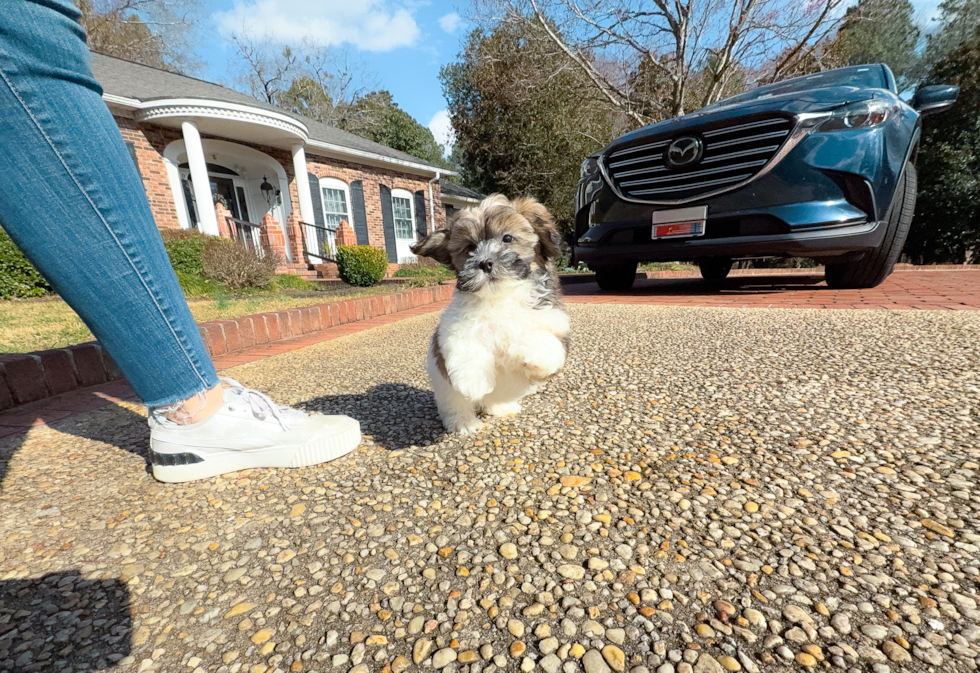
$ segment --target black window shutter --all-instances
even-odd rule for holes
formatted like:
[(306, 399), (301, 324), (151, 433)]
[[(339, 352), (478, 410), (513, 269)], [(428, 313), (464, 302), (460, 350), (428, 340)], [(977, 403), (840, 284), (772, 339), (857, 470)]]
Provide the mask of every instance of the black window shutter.
[(362, 180), (357, 180), (350, 183), (349, 188), (351, 199), (351, 211), (353, 220), (352, 224), (356, 237), (357, 245), (368, 245), (369, 242)]
[(138, 161), (134, 142), (126, 141), (125, 144), (129, 152), (131, 158), (136, 168), (138, 173), (141, 173)]
[(318, 177), (312, 173), (308, 173), (308, 177), (310, 188), (314, 212), (314, 220), (313, 224), (324, 226), (324, 222), (322, 200)]
[[(307, 173), (309, 182), (314, 213), (314, 224), (321, 226), (325, 226), (322, 203), (322, 195), (320, 189), (318, 177), (315, 174)], [(329, 251), (323, 252), (327, 239), (326, 232), (322, 229), (315, 229), (316, 234), (318, 253), (330, 255)], [(322, 260), (317, 254), (317, 259)]]
[(380, 185), (380, 190), (381, 208), (386, 251), (390, 263), (397, 263), (397, 245), (394, 227), (393, 209), (390, 188), (384, 185)]
[(419, 190), (414, 193), (415, 203), (415, 214), (418, 239), (420, 240), (427, 235), (427, 227), (425, 199), (423, 190)]
[[(137, 172), (141, 179), (141, 186), (142, 184), (142, 175), (136, 153), (135, 143), (130, 141), (126, 141), (125, 144), (128, 150)], [(145, 192), (145, 185), (143, 185), (144, 189)]]

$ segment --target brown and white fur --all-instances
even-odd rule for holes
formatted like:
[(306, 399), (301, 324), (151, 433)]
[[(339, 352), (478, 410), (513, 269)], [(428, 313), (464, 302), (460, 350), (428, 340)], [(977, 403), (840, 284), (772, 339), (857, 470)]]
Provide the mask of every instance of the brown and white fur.
[(520, 412), (520, 400), (537, 389), (537, 385), (558, 373), (565, 364), (569, 340), (569, 319), (562, 304), (559, 280), (554, 262), (559, 253), (560, 239), (544, 206), (528, 196), (511, 201), (500, 195), (492, 195), (474, 207), (461, 210), (446, 227), (419, 241), (411, 250), (450, 266), (457, 275), (457, 287), (449, 306), (443, 313), (429, 349), (427, 368), (441, 418), (447, 430), (467, 435), (483, 427), (477, 412), (499, 417)]

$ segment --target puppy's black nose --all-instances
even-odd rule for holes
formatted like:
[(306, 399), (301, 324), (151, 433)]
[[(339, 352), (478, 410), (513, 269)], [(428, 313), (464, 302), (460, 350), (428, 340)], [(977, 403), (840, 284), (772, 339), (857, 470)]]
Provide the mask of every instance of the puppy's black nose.
[(479, 266), (481, 270), (487, 273), (491, 273), (493, 266), (493, 262), (490, 260), (484, 260), (480, 262)]

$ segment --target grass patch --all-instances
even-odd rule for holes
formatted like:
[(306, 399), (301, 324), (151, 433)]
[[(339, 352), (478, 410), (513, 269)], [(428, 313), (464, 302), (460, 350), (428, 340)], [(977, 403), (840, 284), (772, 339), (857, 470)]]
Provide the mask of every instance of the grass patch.
[(439, 281), (452, 280), (455, 276), (452, 270), (445, 265), (414, 262), (416, 263), (403, 264), (392, 276), (399, 278), (411, 278), (430, 279)]
[[(378, 286), (371, 288), (357, 288), (341, 284), (322, 290), (315, 284), (297, 277), (295, 281), (281, 276), (276, 279), (275, 290), (231, 292), (227, 288), (193, 275), (179, 272), (178, 277), (188, 296), (187, 301), (192, 314), (197, 322), (230, 319), (262, 312), (270, 312), (358, 297), (396, 292), (405, 288), (397, 286)], [(92, 340), (92, 334), (70, 307), (57, 297), (36, 299), (0, 301), (0, 353), (18, 353), (63, 347)], [(420, 279), (417, 286), (432, 284), (436, 280)]]

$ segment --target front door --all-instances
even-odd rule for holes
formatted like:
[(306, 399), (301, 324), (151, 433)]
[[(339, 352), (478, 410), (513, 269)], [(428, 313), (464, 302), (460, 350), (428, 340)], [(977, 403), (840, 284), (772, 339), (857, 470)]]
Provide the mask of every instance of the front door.
[[(246, 223), (251, 223), (247, 196), (244, 181), (237, 178), (232, 178), (221, 176), (209, 175), (212, 193), (214, 195), (222, 197), (234, 219)], [(260, 238), (259, 229), (255, 227), (248, 227), (237, 223), (233, 223), (236, 227), (236, 233), (240, 234), (240, 239), (246, 241), (250, 238), (255, 245), (260, 245)]]

